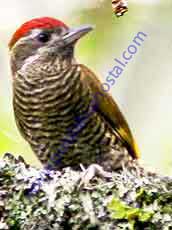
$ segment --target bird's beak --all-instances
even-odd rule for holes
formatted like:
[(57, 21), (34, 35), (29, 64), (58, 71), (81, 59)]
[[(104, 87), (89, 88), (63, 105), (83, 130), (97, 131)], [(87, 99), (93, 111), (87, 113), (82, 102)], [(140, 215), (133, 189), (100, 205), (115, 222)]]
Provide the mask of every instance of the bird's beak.
[(83, 26), (79, 26), (81, 27), (69, 29), (69, 32), (63, 36), (63, 41), (67, 44), (75, 43), (78, 40), (89, 32), (94, 29), (93, 26), (89, 25), (85, 25)]

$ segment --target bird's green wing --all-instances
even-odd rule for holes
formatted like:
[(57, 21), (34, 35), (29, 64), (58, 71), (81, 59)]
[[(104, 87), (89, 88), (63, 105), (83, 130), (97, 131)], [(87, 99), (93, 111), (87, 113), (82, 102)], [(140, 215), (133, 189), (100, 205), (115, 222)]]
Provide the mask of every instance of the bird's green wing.
[(84, 65), (80, 65), (82, 73), (83, 73), (81, 76), (81, 80), (85, 82), (83, 83), (89, 86), (87, 87), (90, 87), (93, 94), (93, 101), (95, 98), (96, 102), (96, 107), (98, 111), (104, 118), (119, 137), (124, 144), (128, 150), (130, 155), (134, 158), (139, 158), (139, 153), (138, 149), (131, 132), (126, 120), (125, 119), (123, 115), (120, 111), (117, 105), (113, 99), (111, 95), (105, 92), (101, 89), (101, 83), (94, 73), (85, 66)]

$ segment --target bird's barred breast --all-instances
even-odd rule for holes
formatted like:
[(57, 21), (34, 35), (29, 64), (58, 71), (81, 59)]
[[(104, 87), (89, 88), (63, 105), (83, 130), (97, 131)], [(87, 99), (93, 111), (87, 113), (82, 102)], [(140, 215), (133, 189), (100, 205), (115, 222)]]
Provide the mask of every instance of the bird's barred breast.
[[(76, 67), (71, 69), (71, 71), (66, 73), (62, 73), (59, 75), (55, 75), (48, 78), (44, 78), (44, 76), (24, 76), (19, 74), (16, 79), (14, 87), (14, 107), (17, 117), (23, 125), (31, 129), (49, 129), (53, 125), (57, 129), (61, 127), (63, 123), (67, 125), (71, 119), (71, 111), (73, 108), (71, 101), (76, 100), (74, 97), (74, 88), (78, 87), (78, 84), (79, 72), (77, 72)], [(57, 126), (57, 122), (59, 123), (61, 120), (66, 122), (62, 122)], [(69, 80), (72, 74), (73, 81)]]
[[(100, 154), (101, 141), (114, 141), (113, 135), (109, 132), (107, 125), (97, 113), (95, 112), (89, 116), (90, 105), (92, 99), (89, 90), (85, 88), (80, 80), (80, 72), (79, 67), (73, 66), (70, 70), (62, 72), (58, 75), (54, 75), (44, 78), (43, 75), (38, 76), (28, 75), (29, 76), (18, 74), (18, 75), (14, 84), (14, 99), (13, 101), (16, 120), (19, 127), (20, 131), (28, 142), (29, 142), (40, 160), (45, 163), (49, 157), (53, 154), (54, 150), (63, 145), (62, 143), (66, 138), (71, 144), (71, 152), (67, 153), (63, 156), (64, 160), (70, 165), (73, 161), (74, 156), (76, 160), (81, 161), (83, 151), (86, 151), (85, 158), (90, 161), (92, 156), (98, 157), (92, 151), (96, 149), (97, 154)], [(77, 132), (77, 137), (75, 142), (71, 143), (71, 133), (68, 131), (72, 129), (73, 133)], [(80, 122), (84, 126), (81, 128), (81, 124), (77, 123), (78, 115), (80, 118), (84, 115), (84, 125), (82, 118)], [(77, 131), (81, 129), (80, 132)]]

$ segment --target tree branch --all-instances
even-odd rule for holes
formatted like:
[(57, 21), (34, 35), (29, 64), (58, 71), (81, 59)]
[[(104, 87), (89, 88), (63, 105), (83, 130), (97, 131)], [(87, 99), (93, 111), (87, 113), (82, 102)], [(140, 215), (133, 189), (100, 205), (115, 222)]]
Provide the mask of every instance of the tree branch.
[(82, 175), (80, 171), (75, 171), (70, 168), (66, 168), (61, 171), (50, 171), (43, 169), (39, 170), (26, 164), (22, 158), (16, 159), (9, 153), (4, 159), (0, 161), (0, 229), (12, 229), (33, 230), (54, 229), (58, 230), (65, 229), (79, 230), (96, 229), (104, 230), (115, 229), (172, 229), (172, 178), (160, 176), (146, 171), (135, 162), (129, 168), (125, 168), (117, 172), (113, 172), (113, 178), (108, 180), (104, 178), (96, 178), (92, 180), (88, 188), (79, 188), (78, 183)]

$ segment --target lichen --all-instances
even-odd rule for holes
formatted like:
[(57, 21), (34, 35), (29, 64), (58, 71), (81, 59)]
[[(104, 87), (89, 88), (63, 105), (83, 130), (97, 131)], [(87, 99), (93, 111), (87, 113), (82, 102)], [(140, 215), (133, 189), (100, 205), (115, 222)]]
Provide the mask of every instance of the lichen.
[(66, 229), (79, 230), (94, 230), (98, 229), (103, 230), (136, 229), (156, 229), (165, 230), (172, 229), (172, 178), (161, 176), (147, 171), (141, 167), (138, 163), (134, 162), (128, 167), (112, 173), (112, 178), (105, 178), (95, 177), (86, 188), (78, 186), (80, 180), (83, 175), (81, 171), (75, 171), (70, 168), (66, 168), (61, 171), (52, 171), (44, 169), (37, 169), (25, 163), (22, 158), (16, 159), (11, 155), (7, 154), (4, 159), (0, 160), (0, 229), (25, 230), (47, 230), (51, 229), (60, 230)]

